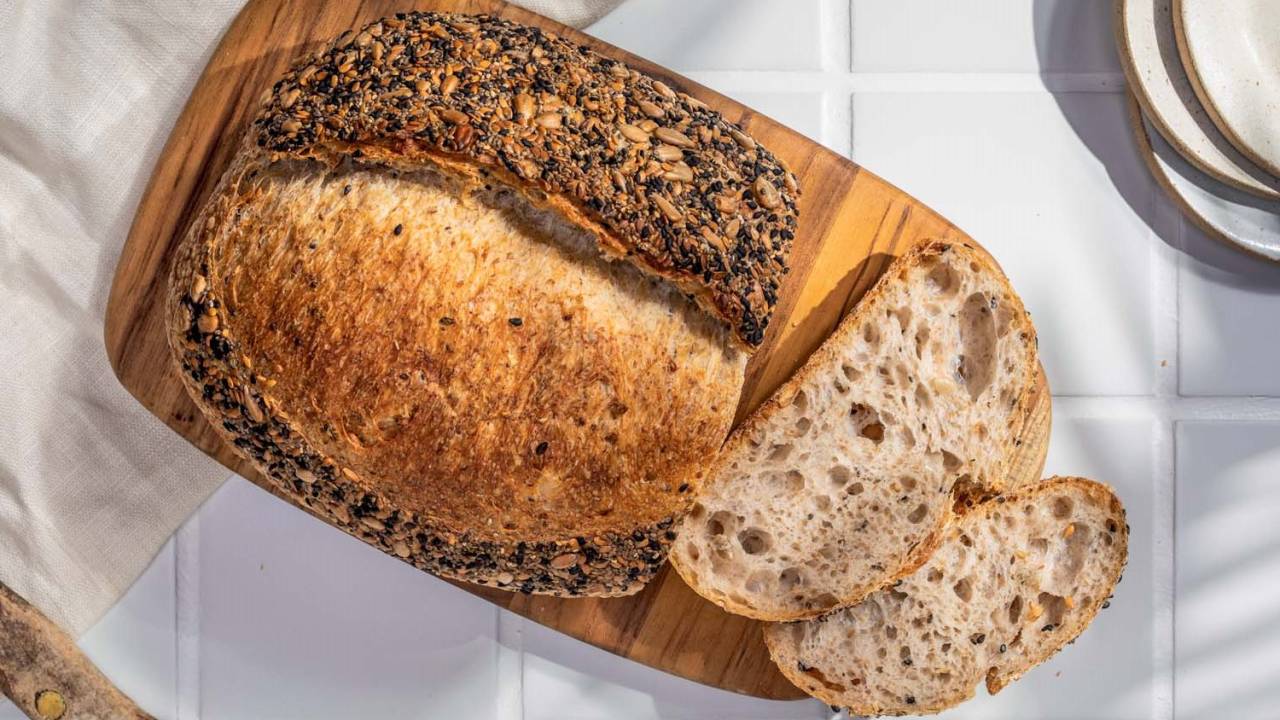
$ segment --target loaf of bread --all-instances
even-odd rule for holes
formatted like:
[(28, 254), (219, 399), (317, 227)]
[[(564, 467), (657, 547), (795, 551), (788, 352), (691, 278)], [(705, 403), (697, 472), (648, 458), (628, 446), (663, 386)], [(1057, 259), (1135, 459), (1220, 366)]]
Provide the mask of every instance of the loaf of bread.
[(1054, 478), (980, 504), (948, 529), (946, 540), (922, 568), (857, 604), (810, 621), (768, 625), (764, 632), (771, 655), (784, 674), (801, 689), (832, 705), (845, 707), (855, 716), (937, 713), (973, 696), (976, 685), (984, 679), (993, 694), (1073, 641), (1108, 602), (1127, 560), (1128, 527), (1121, 502), (1107, 486), (1079, 478)]
[(729, 440), (690, 514), (684, 518), (671, 558), (675, 568), (695, 591), (732, 612), (775, 622), (811, 617), (857, 601), (923, 563), (938, 544), (957, 499), (1006, 490), (1006, 467), (1031, 406), (1039, 371), (1035, 333), (1023, 305), (997, 266), (984, 252), (965, 244), (933, 242), (918, 246), (895, 261), (830, 338)]
[(167, 314), (170, 344), (188, 390), (215, 428), (285, 496), (327, 521), (421, 568), (441, 575), (525, 592), (604, 596), (635, 592), (661, 565), (710, 457), (729, 431), (748, 353), (762, 341), (787, 264), (796, 225), (797, 181), (772, 154), (707, 106), (674, 88), (541, 30), (485, 16), (404, 13), (344, 35), (275, 82), (241, 150), (193, 223), (174, 260)]

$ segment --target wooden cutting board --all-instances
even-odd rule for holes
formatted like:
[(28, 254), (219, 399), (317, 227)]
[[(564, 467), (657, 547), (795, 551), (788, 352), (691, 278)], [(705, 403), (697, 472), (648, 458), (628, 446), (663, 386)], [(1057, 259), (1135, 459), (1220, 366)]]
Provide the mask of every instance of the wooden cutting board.
[[(269, 490), (270, 485), (222, 444), (188, 398), (171, 366), (163, 328), (162, 300), (173, 249), (223, 171), (263, 92), (293, 60), (343, 31), (397, 12), (418, 9), (492, 14), (551, 30), (657, 77), (711, 105), (781, 157), (796, 172), (802, 187), (800, 227), (794, 246), (791, 270), (765, 344), (749, 365), (738, 418), (754, 408), (818, 346), (894, 257), (922, 239), (967, 239), (962, 232), (916, 200), (867, 171), (789, 129), (717, 93), (603, 42), (498, 0), (372, 0), (341, 2), (314, 0), (249, 0), (223, 37), (170, 135), (141, 201), (115, 274), (105, 320), (105, 344), (118, 379), (141, 403), (189, 441), (230, 468)], [(459, 587), (530, 619), (617, 654), (702, 683), (767, 698), (797, 698), (803, 696), (778, 673), (769, 660), (757, 622), (731, 615), (700, 599), (667, 568), (643, 592), (625, 599), (559, 599), (515, 594), (463, 584)], [(1040, 478), (1050, 423), (1050, 398), (1042, 372), (1037, 406), (1016, 462), (1018, 476)]]

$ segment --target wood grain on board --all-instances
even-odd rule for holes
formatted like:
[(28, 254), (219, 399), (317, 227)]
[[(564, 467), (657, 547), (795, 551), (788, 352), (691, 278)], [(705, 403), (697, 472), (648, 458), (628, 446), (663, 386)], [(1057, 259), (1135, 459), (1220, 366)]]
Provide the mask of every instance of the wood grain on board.
[[(228, 29), (175, 126), (140, 203), (115, 276), (107, 310), (105, 336), (110, 360), (121, 383), (149, 410), (203, 451), (268, 490), (272, 486), (221, 442), (190, 401), (170, 363), (163, 325), (162, 301), (173, 250), (221, 174), (258, 103), (260, 95), (294, 60), (344, 31), (402, 10), (429, 10), (487, 13), (548, 29), (659, 78), (709, 104), (745, 129), (791, 166), (802, 186), (800, 225), (788, 278), (765, 344), (749, 364), (738, 418), (752, 410), (816, 348), (894, 257), (921, 239), (968, 239), (961, 231), (907, 194), (795, 132), (711, 90), (579, 32), (497, 0), (377, 0), (345, 2), (310, 0), (250, 0)], [(802, 697), (773, 667), (761, 638), (759, 622), (728, 614), (697, 596), (668, 568), (638, 595), (620, 599), (563, 599), (515, 594), (459, 583), (459, 587), (520, 615), (619, 655), (696, 681), (747, 694), (778, 699)], [(1042, 375), (1036, 409), (1029, 421), (1015, 470), (1020, 477), (1039, 478), (1047, 445), (1050, 400)]]

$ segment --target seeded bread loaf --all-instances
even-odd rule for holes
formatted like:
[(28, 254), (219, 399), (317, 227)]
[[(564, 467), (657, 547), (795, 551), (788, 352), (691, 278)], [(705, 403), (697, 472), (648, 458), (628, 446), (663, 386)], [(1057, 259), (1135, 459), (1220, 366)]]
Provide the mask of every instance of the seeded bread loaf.
[(1080, 478), (1054, 478), (987, 501), (973, 509), (949, 529), (944, 543), (922, 568), (858, 604), (809, 621), (769, 625), (764, 632), (771, 655), (784, 674), (800, 688), (829, 704), (846, 707), (856, 716), (935, 713), (973, 697), (975, 686), (985, 678), (988, 690), (993, 694), (1073, 641), (1108, 602), (1127, 560), (1128, 527), (1120, 500), (1104, 485)]
[(896, 260), (860, 304), (799, 371), (733, 435), (718, 458), (692, 511), (684, 519), (671, 557), (675, 568), (695, 591), (732, 612), (775, 622), (811, 617), (858, 600), (919, 566), (935, 548), (959, 498), (1005, 490), (1006, 467), (1032, 402), (1038, 367), (1035, 332), (1020, 300), (989, 256), (968, 244), (924, 243)]
[(748, 351), (761, 341), (777, 297), (796, 223), (796, 179), (767, 151), (698, 100), (544, 31), (489, 17), (414, 13), (389, 18), (344, 36), (285, 75), (268, 93), (250, 134), (178, 250), (167, 312), (173, 354), (192, 397), (221, 434), (287, 498), (371, 544), (436, 574), (525, 592), (605, 596), (635, 592), (662, 565), (673, 537), (673, 521), (689, 507), (705, 459), (721, 445), (732, 420)]

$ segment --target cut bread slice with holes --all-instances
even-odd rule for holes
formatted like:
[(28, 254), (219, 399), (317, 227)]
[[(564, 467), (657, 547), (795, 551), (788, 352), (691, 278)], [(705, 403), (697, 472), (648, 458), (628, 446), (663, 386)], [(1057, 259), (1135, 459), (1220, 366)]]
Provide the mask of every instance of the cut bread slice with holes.
[(1074, 640), (1108, 601), (1127, 561), (1128, 528), (1122, 503), (1107, 486), (1080, 478), (1054, 478), (977, 505), (949, 529), (946, 540), (926, 564), (891, 587), (878, 591), (858, 604), (810, 621), (768, 625), (763, 632), (772, 657), (784, 674), (801, 689), (831, 705), (847, 707), (852, 715), (894, 715), (938, 712), (973, 696), (976, 685), (984, 679), (993, 694)]
[(808, 618), (857, 601), (920, 565), (931, 554), (949, 520), (958, 493), (983, 494), (1004, 491), (1007, 464), (1034, 399), (1039, 370), (1035, 333), (1022, 304), (995, 263), (982, 251), (968, 244), (933, 242), (920, 245), (893, 262), (876, 285), (800, 370), (731, 437), (717, 459), (695, 505), (682, 522), (671, 556), (677, 571), (695, 591), (732, 612), (775, 622)]

